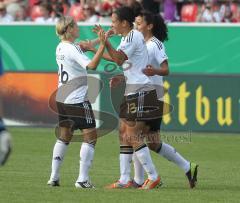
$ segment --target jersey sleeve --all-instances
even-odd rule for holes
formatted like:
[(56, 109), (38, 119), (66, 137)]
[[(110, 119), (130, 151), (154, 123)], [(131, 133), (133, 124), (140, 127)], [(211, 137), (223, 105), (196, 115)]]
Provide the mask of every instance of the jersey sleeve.
[(133, 32), (128, 35), (130, 36), (128, 36), (123, 40), (121, 42), (117, 49), (119, 51), (125, 52), (124, 53), (128, 58), (135, 52), (137, 41), (137, 37), (134, 32)]
[(73, 45), (72, 54), (71, 56), (73, 59), (75, 61), (85, 69), (87, 69), (87, 65), (92, 61), (86, 56), (78, 45)]
[(168, 57), (166, 54), (164, 44), (163, 46), (163, 43), (161, 47), (159, 47), (155, 45), (154, 50), (155, 59), (156, 59), (159, 64), (160, 64), (169, 58)]

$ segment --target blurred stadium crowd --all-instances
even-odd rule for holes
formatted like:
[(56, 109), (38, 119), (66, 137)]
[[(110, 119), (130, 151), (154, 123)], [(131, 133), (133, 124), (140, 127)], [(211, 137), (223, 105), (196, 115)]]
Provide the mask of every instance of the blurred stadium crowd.
[(142, 7), (147, 10), (149, 10), (154, 13), (161, 13), (163, 16), (166, 22), (218, 22), (216, 23), (225, 22), (231, 22), (233, 23), (240, 22), (240, 0), (48, 0), (50, 1), (42, 0), (0, 0), (0, 23), (22, 22), (27, 21), (31, 21), (39, 23), (54, 23), (62, 15), (68, 15), (73, 16), (76, 21), (93, 23), (110, 22), (110, 17), (113, 10), (123, 5), (127, 5), (136, 8)]

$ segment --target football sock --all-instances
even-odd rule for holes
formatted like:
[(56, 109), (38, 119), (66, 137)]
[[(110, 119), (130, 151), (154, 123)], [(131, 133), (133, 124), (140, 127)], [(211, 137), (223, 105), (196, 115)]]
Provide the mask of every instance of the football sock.
[(95, 148), (94, 150), (94, 145), (87, 143), (82, 143), (82, 145), (80, 151), (80, 163), (79, 176), (77, 180), (77, 182), (84, 182), (89, 180), (89, 170), (92, 164)]
[(127, 184), (129, 180), (130, 182), (131, 168), (131, 164), (133, 152), (133, 148), (131, 146), (127, 146), (121, 145), (120, 148), (120, 154), (119, 158), (120, 162), (120, 180), (119, 178), (120, 183), (125, 184)]
[(53, 149), (52, 165), (52, 169), (51, 173), (50, 180), (55, 180), (53, 181), (59, 180), (59, 172), (62, 162), (63, 161), (66, 150), (69, 143), (66, 143), (60, 140), (57, 140)]
[(185, 159), (177, 152), (176, 151), (173, 147), (163, 142), (162, 144), (157, 151), (157, 153), (161, 155), (165, 158), (179, 166), (180, 168), (184, 170), (185, 173), (189, 171), (190, 169), (190, 162)]
[(154, 165), (152, 161), (149, 149), (146, 145), (147, 144), (143, 144), (135, 149), (135, 152), (136, 156), (142, 165), (144, 169), (148, 176), (148, 180), (149, 179), (153, 181), (154, 181), (158, 178), (158, 174), (157, 173)]
[(144, 169), (137, 157), (135, 153), (133, 155), (134, 172), (134, 180), (138, 185), (142, 185), (144, 182)]

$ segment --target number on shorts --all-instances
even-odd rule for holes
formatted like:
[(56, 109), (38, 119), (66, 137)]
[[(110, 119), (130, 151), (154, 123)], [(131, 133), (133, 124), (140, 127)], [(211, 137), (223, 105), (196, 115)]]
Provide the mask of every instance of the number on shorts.
[(127, 103), (128, 109), (128, 111), (126, 112), (133, 114), (137, 112), (136, 104), (134, 103)]

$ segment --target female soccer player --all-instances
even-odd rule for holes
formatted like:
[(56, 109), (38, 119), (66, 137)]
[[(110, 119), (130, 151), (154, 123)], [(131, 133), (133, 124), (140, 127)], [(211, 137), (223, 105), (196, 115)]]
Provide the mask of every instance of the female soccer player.
[[(164, 92), (163, 85), (163, 77), (169, 74), (168, 62), (168, 58), (165, 52), (165, 48), (163, 42), (168, 39), (167, 27), (163, 19), (160, 15), (154, 15), (148, 12), (143, 12), (138, 16), (137, 16), (135, 21), (136, 29), (142, 33), (146, 42), (147, 47), (149, 56), (149, 64), (143, 72), (148, 76), (149, 76), (156, 88), (157, 92), (158, 98), (160, 102), (161, 111), (163, 111)], [(185, 172), (188, 179), (191, 188), (195, 187), (197, 179), (197, 169), (198, 165), (191, 163), (185, 159), (171, 146), (165, 143), (160, 141), (160, 136), (159, 136), (162, 117), (155, 119), (146, 122), (150, 129), (150, 132), (147, 136), (148, 143), (148, 147), (153, 151), (159, 154), (170, 161), (171, 161), (181, 168)], [(134, 153), (133, 159), (135, 171), (135, 175), (134, 180), (138, 185), (142, 185), (144, 181), (144, 170), (141, 164), (137, 158)]]
[(56, 101), (59, 118), (58, 138), (53, 150), (52, 165), (52, 169), (50, 179), (47, 185), (54, 186), (59, 186), (59, 170), (69, 143), (72, 138), (74, 130), (81, 129), (83, 134), (83, 142), (80, 151), (80, 165), (79, 176), (75, 184), (76, 188), (92, 188), (95, 187), (91, 184), (88, 173), (94, 156), (94, 147), (96, 143), (97, 136), (95, 126), (95, 120), (91, 105), (88, 100), (87, 95), (88, 86), (87, 83), (87, 69), (95, 69), (99, 63), (105, 48), (105, 37), (103, 31), (99, 31), (98, 34), (100, 45), (97, 52), (91, 61), (85, 54), (84, 54), (79, 45), (75, 44), (75, 40), (79, 37), (79, 29), (72, 17), (61, 17), (56, 25), (56, 33), (61, 40), (56, 49), (56, 59), (59, 69), (58, 73), (59, 77), (58, 90), (56, 97)]
[[(156, 105), (157, 99), (156, 91), (149, 77), (142, 72), (148, 63), (148, 55), (146, 45), (142, 34), (133, 28), (133, 23), (135, 19), (135, 16), (132, 9), (128, 7), (121, 7), (112, 14), (112, 29), (115, 34), (120, 34), (122, 37), (120, 44), (116, 51), (112, 46), (109, 41), (106, 41), (106, 47), (112, 61), (123, 67), (124, 77), (125, 75), (126, 86), (124, 100), (120, 109), (120, 130), (125, 133), (120, 133), (120, 171), (121, 175), (119, 180), (107, 187), (110, 188), (125, 188), (132, 187), (132, 182), (130, 177), (132, 154), (135, 153), (147, 174), (148, 178), (142, 186), (141, 189), (151, 189), (157, 187), (160, 182), (160, 178), (151, 159), (149, 150), (142, 137), (142, 133), (145, 129), (145, 120), (149, 118), (150, 114), (145, 111), (146, 107)], [(115, 77), (110, 81), (110, 86), (117, 86), (123, 78), (121, 77)], [(101, 27), (97, 26), (95, 30), (101, 30)]]

